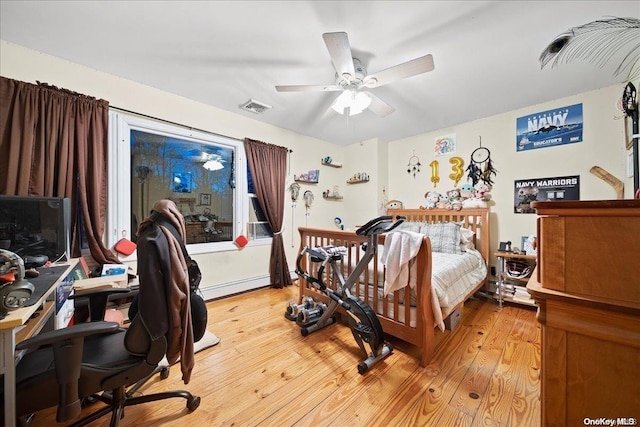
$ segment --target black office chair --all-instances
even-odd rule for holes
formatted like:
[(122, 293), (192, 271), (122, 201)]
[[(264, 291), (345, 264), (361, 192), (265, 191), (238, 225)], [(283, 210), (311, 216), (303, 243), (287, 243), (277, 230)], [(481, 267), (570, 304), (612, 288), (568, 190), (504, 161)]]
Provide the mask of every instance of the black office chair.
[[(47, 408), (57, 406), (57, 422), (68, 421), (80, 415), (82, 398), (92, 396), (108, 405), (71, 425), (76, 426), (85, 425), (111, 412), (111, 426), (116, 426), (123, 415), (124, 407), (157, 400), (178, 397), (186, 399), (186, 406), (189, 411), (195, 410), (200, 404), (200, 398), (186, 391), (169, 391), (151, 395), (131, 396), (126, 393), (126, 387), (151, 375), (165, 355), (167, 344), (165, 336), (152, 341), (139, 316), (132, 320), (128, 329), (120, 328), (117, 323), (100, 321), (80, 324), (38, 335), (17, 345), (15, 350), (32, 350), (23, 357), (16, 368), (16, 413), (19, 418)], [(101, 391), (108, 391), (108, 398), (100, 395)], [(19, 422), (24, 425), (24, 418)]]
[[(112, 296), (116, 297), (128, 297), (131, 292), (128, 288), (103, 288), (84, 292), (77, 294), (72, 294), (68, 298), (81, 301), (79, 305), (83, 307), (86, 302), (87, 316), (87, 321), (95, 322), (105, 320), (105, 316)], [(157, 365), (153, 371), (130, 387), (126, 389), (126, 393), (127, 397), (131, 397), (154, 376), (158, 373), (161, 380), (167, 379), (170, 372), (170, 368), (167, 364)], [(138, 314), (137, 303), (137, 293), (130, 305), (130, 309), (128, 313), (128, 318), (133, 319)], [(106, 391), (100, 395), (103, 396), (99, 399), (110, 404), (106, 399), (110, 399), (111, 395), (110, 391)], [(86, 399), (90, 402), (97, 400), (96, 396), (92, 396)], [(78, 303), (76, 303), (76, 315), (78, 312)]]
[[(133, 396), (126, 391), (128, 387), (153, 375), (168, 349), (167, 335), (159, 335), (154, 339), (148, 329), (158, 330), (158, 324), (149, 324), (150, 319), (141, 320), (143, 315), (140, 311), (131, 321), (127, 330), (112, 322), (94, 321), (40, 334), (18, 344), (15, 349), (27, 351), (16, 367), (16, 413), (20, 425), (24, 425), (30, 415), (43, 409), (57, 406), (57, 422), (68, 422), (80, 414), (83, 401), (89, 396), (107, 404), (103, 407), (71, 425), (83, 426), (111, 412), (111, 427), (117, 426), (123, 415), (124, 407), (164, 399), (177, 397), (185, 398), (188, 411), (194, 411), (200, 404), (200, 398), (186, 391), (169, 391), (149, 395)], [(157, 289), (162, 289), (166, 277), (141, 279), (140, 289), (141, 295), (146, 282), (152, 281), (149, 298), (170, 301), (164, 296), (158, 295)], [(155, 242), (162, 251), (170, 250), (167, 240), (155, 232)], [(94, 307), (92, 316), (103, 317), (104, 313), (98, 314), (105, 302), (89, 303)], [(165, 304), (157, 303), (155, 307), (159, 310)], [(0, 390), (0, 398), (4, 399), (3, 386)], [(4, 419), (4, 406), (0, 412)]]

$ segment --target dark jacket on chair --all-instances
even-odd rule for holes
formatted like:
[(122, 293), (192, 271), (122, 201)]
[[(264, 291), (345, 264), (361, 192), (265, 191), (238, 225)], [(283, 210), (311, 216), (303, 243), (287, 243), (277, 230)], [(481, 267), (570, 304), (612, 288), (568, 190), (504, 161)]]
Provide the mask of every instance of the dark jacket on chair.
[[(179, 243), (169, 230), (148, 219), (142, 222), (138, 231), (138, 264), (137, 273), (140, 281), (139, 312), (146, 327), (152, 337), (165, 336), (168, 344), (167, 359), (170, 365), (180, 359), (184, 383), (188, 384), (194, 364), (194, 341), (190, 309), (190, 293), (187, 266)], [(167, 217), (184, 236), (184, 220), (172, 201), (160, 200), (152, 208)], [(157, 307), (167, 307), (167, 310), (158, 310)]]

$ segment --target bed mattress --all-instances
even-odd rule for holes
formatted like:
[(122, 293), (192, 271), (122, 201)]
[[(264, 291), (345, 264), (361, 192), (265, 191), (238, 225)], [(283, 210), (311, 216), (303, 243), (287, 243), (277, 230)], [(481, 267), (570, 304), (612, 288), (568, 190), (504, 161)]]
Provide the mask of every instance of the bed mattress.
[[(444, 319), (455, 309), (457, 305), (464, 301), (464, 298), (486, 278), (487, 272), (486, 264), (480, 253), (474, 249), (470, 249), (460, 254), (453, 254), (436, 252), (432, 252), (432, 303), (436, 326), (444, 330)], [(379, 262), (376, 290), (378, 294), (378, 303), (377, 312), (382, 313), (384, 281), (384, 270)], [(393, 294), (388, 297), (388, 310), (392, 314), (393, 300)], [(364, 295), (365, 291), (363, 281), (360, 281), (358, 295)], [(411, 306), (416, 307), (416, 293), (411, 292)], [(410, 324), (415, 326), (415, 310), (411, 310)], [(369, 283), (368, 295), (373, 295), (373, 285)], [(374, 277), (373, 268), (370, 268), (368, 277)], [(402, 298), (399, 303), (404, 304)], [(400, 321), (404, 323), (404, 317)]]

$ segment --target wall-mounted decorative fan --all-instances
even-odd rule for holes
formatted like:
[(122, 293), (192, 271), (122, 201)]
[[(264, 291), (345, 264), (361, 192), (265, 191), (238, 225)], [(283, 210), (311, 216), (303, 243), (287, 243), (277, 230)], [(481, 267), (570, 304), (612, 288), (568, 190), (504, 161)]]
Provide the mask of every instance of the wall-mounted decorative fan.
[(335, 83), (327, 85), (285, 85), (276, 86), (276, 90), (280, 92), (313, 91), (342, 91), (329, 108), (341, 114), (353, 115), (368, 109), (382, 118), (393, 112), (394, 108), (383, 101), (368, 90), (400, 80), (431, 71), (435, 68), (432, 55), (426, 55), (397, 65), (369, 75), (359, 60), (353, 57), (347, 33), (343, 32), (323, 33), (323, 38), (330, 54), (336, 72)]

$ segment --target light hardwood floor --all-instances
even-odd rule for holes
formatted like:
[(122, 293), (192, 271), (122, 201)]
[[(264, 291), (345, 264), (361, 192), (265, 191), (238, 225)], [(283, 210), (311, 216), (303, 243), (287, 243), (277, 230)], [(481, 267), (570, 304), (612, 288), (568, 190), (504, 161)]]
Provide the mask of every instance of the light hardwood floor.
[[(179, 365), (173, 366), (169, 378), (163, 381), (156, 378), (140, 391), (150, 393), (170, 389), (187, 389), (202, 398), (201, 407), (189, 414), (182, 399), (173, 399), (126, 408), (120, 426), (356, 426), (496, 426), (531, 427), (540, 425), (540, 329), (535, 319), (535, 309), (506, 304), (501, 310), (494, 301), (474, 298), (465, 304), (462, 318), (454, 331), (437, 334), (438, 344), (433, 363), (420, 368), (416, 348), (391, 337), (395, 352), (364, 375), (357, 374), (357, 365), (363, 357), (349, 329), (340, 323), (303, 338), (297, 325), (284, 318), (286, 303), (297, 299), (297, 286), (283, 289), (264, 289), (209, 302), (209, 330), (221, 338), (219, 344), (196, 354), (196, 363), (191, 382), (186, 386), (182, 383)], [(36, 414), (32, 427), (56, 425), (54, 409)], [(108, 416), (93, 425), (109, 425)], [(84, 413), (96, 408), (99, 402), (85, 408)]]

